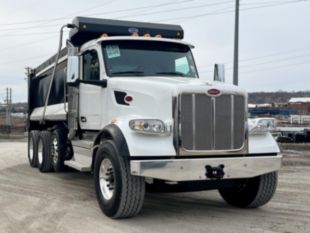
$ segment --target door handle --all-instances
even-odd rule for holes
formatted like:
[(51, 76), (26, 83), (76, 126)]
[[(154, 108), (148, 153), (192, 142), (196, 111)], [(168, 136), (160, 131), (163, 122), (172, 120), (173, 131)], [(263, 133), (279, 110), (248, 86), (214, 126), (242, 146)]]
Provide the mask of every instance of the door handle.
[(80, 118), (81, 122), (85, 123), (86, 121), (87, 123), (87, 118), (85, 116), (81, 116)]

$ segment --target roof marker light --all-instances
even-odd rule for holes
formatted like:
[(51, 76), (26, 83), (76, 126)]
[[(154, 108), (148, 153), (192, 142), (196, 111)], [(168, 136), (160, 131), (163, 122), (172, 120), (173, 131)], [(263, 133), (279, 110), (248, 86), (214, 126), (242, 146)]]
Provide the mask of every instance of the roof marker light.
[(133, 36), (138, 37), (139, 35), (139, 33), (138, 32), (134, 32), (130, 35)]
[(103, 33), (103, 35), (102, 33), (100, 37), (103, 38), (104, 37), (108, 37), (108, 34), (107, 33)]

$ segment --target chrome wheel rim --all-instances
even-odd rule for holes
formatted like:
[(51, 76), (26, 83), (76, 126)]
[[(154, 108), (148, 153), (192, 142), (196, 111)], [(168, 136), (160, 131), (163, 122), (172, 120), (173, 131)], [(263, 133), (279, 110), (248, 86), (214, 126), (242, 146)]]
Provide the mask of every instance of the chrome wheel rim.
[(115, 184), (114, 181), (114, 171), (113, 166), (110, 160), (108, 159), (103, 159), (101, 162), (100, 166), (99, 175), (99, 182), (101, 193), (104, 198), (104, 199), (109, 200), (111, 199), (114, 193)]
[(33, 144), (33, 140), (30, 136), (29, 145), (29, 157), (31, 161), (32, 161), (34, 157)]
[(43, 144), (41, 138), (38, 143), (38, 163), (41, 164), (42, 164), (43, 160)]
[(59, 152), (58, 143), (56, 138), (55, 137), (52, 141), (52, 151), (51, 151), (54, 164), (56, 164), (58, 160), (59, 156)]

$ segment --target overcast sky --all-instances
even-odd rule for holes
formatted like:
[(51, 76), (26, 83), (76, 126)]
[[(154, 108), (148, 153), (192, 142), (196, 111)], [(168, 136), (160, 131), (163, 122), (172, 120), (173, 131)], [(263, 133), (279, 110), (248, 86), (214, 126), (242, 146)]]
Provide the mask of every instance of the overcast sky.
[[(214, 63), (226, 63), (226, 80), (231, 83), (232, 77), (233, 43), (234, 33), (234, 0), (159, 0), (155, 1), (137, 0), (94, 0), (90, 1), (76, 0), (0, 0), (0, 103), (3, 100), (6, 86), (13, 88), (13, 102), (26, 101), (27, 92), (24, 67), (35, 67), (56, 52), (58, 43), (58, 32), (61, 25), (69, 22), (76, 16), (88, 16), (104, 18), (152, 22), (181, 24), (185, 32), (185, 40), (189, 41), (195, 45), (194, 53), (201, 79), (212, 80), (213, 68)], [(303, 90), (310, 90), (310, 0), (241, 0), (240, 25), (240, 86), (250, 91)]]

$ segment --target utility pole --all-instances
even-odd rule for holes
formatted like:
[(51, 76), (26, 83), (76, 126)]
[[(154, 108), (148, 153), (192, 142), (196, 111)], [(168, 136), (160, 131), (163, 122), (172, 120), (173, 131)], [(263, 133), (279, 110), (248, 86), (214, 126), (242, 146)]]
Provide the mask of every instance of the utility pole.
[(235, 13), (235, 27), (234, 44), (234, 58), (233, 75), (233, 83), (234, 85), (238, 85), (238, 70), (239, 50), (239, 0), (236, 0)]
[(6, 88), (6, 126), (7, 126), (9, 130), (11, 126), (11, 113), (12, 97), (12, 89), (10, 88)]
[(6, 121), (5, 125), (8, 126), (9, 124), (9, 88), (6, 88), (6, 101), (5, 99), (6, 107)]
[(9, 122), (10, 128), (12, 123), (11, 120), (12, 106), (12, 88), (9, 88)]

